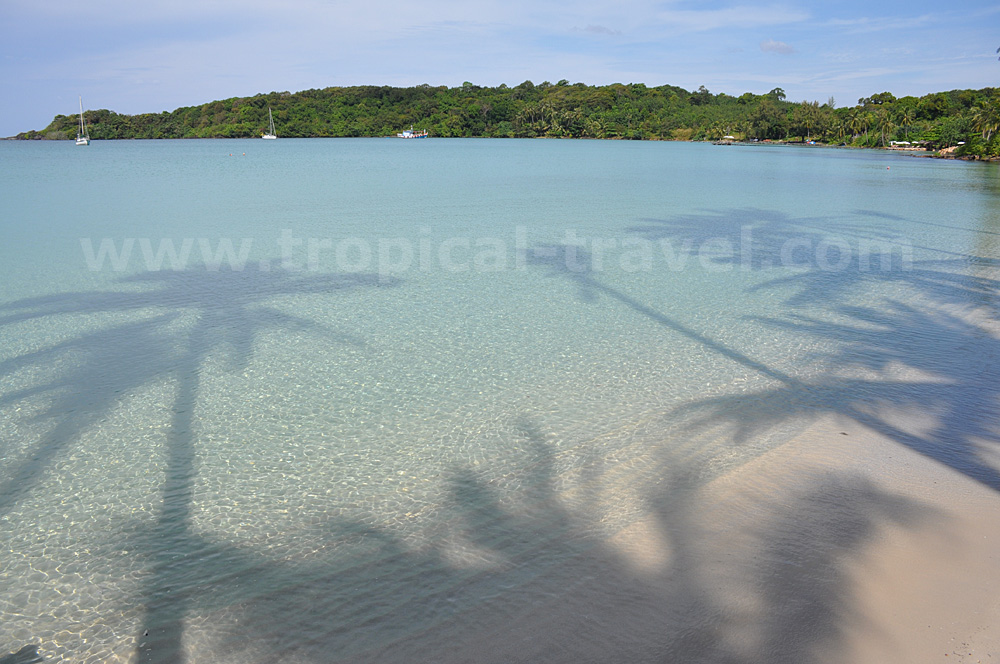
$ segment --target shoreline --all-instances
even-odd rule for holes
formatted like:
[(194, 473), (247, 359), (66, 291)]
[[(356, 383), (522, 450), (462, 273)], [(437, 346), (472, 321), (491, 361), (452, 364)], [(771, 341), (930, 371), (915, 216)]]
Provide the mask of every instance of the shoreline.
[[(683, 139), (663, 139), (659, 138), (643, 139), (545, 136), (527, 137), (491, 137), (487, 136), (467, 137), (443, 137), (431, 135), (427, 137), (445, 140), (454, 139), (511, 140), (630, 141), (648, 142), (705, 143), (718, 146), (762, 146), (816, 148), (850, 150), (862, 150), (911, 153), (915, 157), (991, 163), (1000, 163), (1000, 157), (983, 158), (976, 155), (957, 155), (951, 154), (957, 146), (937, 150), (909, 147), (875, 147), (795, 141), (779, 141), (768, 139), (758, 141), (716, 140), (695, 141)], [(129, 141), (181, 141), (260, 140), (256, 135), (246, 137), (128, 138), (92, 139), (92, 142)], [(25, 142), (71, 142), (73, 138), (21, 138), (12, 135), (11, 137), (0, 137), (0, 141)], [(281, 137), (285, 140), (310, 139), (361, 139), (370, 138), (377, 139), (398, 137), (388, 135), (371, 137), (343, 136), (323, 136)]]
[(976, 155), (955, 155), (958, 146), (953, 146), (939, 150), (914, 147), (877, 147), (855, 146), (843, 144), (812, 143), (793, 141), (775, 141), (771, 140), (755, 141), (720, 140), (710, 142), (714, 145), (727, 146), (757, 146), (766, 145), (784, 147), (822, 148), (827, 149), (883, 151), (888, 152), (904, 152), (913, 153), (913, 157), (992, 163), (1000, 163), (1000, 157), (993, 157), (983, 158)]

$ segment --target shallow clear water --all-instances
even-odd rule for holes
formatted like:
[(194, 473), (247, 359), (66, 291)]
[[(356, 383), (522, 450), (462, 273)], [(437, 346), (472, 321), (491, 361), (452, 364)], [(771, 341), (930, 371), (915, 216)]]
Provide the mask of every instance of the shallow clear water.
[[(620, 602), (615, 614), (629, 615), (628, 597), (595, 597), (587, 575), (624, 575), (603, 544), (671, 499), (663, 487), (700, 487), (788, 440), (823, 413), (844, 415), (988, 486), (1000, 489), (996, 462), (997, 261), (1000, 256), (1000, 177), (995, 167), (868, 151), (585, 141), (319, 139), (315, 140), (50, 143), (0, 142), (0, 229), (0, 533), (0, 652), (35, 643), (46, 657), (71, 661), (459, 661), (481, 637), (500, 638), (527, 660), (578, 661), (582, 630), (605, 642), (621, 627), (596, 620), (515, 645), (534, 606)], [(937, 426), (916, 434), (882, 418), (877, 409), (914, 407), (933, 413)], [(651, 630), (631, 643), (657, 641)]]

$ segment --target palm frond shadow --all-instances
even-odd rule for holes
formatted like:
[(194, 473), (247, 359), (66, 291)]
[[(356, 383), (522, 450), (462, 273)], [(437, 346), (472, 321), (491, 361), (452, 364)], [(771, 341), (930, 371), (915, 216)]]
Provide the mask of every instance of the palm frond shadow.
[(0, 664), (35, 664), (45, 661), (37, 652), (38, 645), (26, 645), (17, 651), (0, 656)]
[(738, 208), (723, 210), (704, 210), (700, 214), (682, 215), (662, 219), (648, 218), (626, 229), (627, 233), (639, 236), (651, 241), (668, 243), (671, 248), (678, 242), (677, 248), (686, 253), (697, 253), (700, 248), (714, 241), (723, 241), (735, 251), (731, 254), (726, 253), (712, 259), (718, 265), (760, 270), (791, 264), (806, 265), (815, 264), (815, 249), (819, 244), (832, 238), (859, 237), (874, 241), (887, 242), (897, 239), (894, 235), (881, 233), (860, 221), (848, 223), (827, 217), (796, 218), (778, 211), (755, 208)]
[[(780, 212), (753, 208), (706, 211), (702, 214), (645, 220), (643, 224), (629, 227), (627, 232), (654, 242), (665, 242), (673, 252), (695, 254), (714, 241), (720, 241), (732, 249), (710, 259), (723, 268), (762, 271), (782, 267), (797, 268), (794, 273), (753, 285), (748, 293), (784, 288), (793, 290), (787, 301), (791, 307), (835, 301), (862, 285), (906, 284), (942, 302), (966, 304), (971, 301), (1000, 310), (1000, 280), (993, 275), (1000, 262), (996, 257), (955, 252), (919, 245), (897, 234), (880, 230), (874, 219), (889, 217), (896, 221), (916, 222), (868, 210), (854, 210), (855, 221), (844, 221), (825, 217), (796, 218)], [(921, 250), (942, 256), (934, 259), (913, 259), (913, 250)], [(962, 228), (962, 232), (991, 233)], [(986, 269), (990, 276), (976, 275)]]
[[(875, 431), (893, 441), (957, 471), (1000, 492), (1000, 471), (994, 460), (1000, 447), (1000, 426), (995, 415), (1000, 404), (1000, 388), (996, 384), (993, 363), (1000, 354), (1000, 340), (982, 327), (942, 310), (924, 310), (899, 302), (890, 302), (879, 308), (843, 306), (835, 310), (851, 322), (835, 323), (805, 316), (793, 316), (788, 319), (759, 319), (778, 330), (834, 342), (838, 350), (820, 360), (834, 369), (818, 377), (748, 394), (731, 395), (693, 402), (677, 408), (671, 415), (691, 419), (688, 425), (696, 429), (726, 424), (733, 429), (735, 445), (742, 445), (798, 418), (811, 420), (825, 414), (844, 416)], [(905, 426), (906, 413), (933, 416), (935, 423), (921, 430)], [(851, 374), (874, 374), (871, 378)]]
[[(827, 412), (847, 416), (920, 453), (957, 470), (996, 490), (1000, 490), (1000, 469), (990, 462), (1000, 447), (1000, 426), (995, 415), (1000, 404), (1000, 387), (996, 383), (993, 363), (1000, 354), (1000, 339), (978, 325), (941, 310), (923, 310), (898, 302), (889, 302), (884, 308), (840, 307), (838, 311), (853, 322), (833, 323), (803, 316), (785, 320), (764, 320), (774, 328), (836, 342), (840, 349), (825, 359), (825, 364), (846, 371), (856, 369), (880, 374), (874, 378), (853, 378), (831, 375), (814, 382), (818, 392), (807, 406), (815, 413)], [(743, 420), (761, 426), (781, 420), (781, 414), (771, 406), (776, 405), (790, 417), (797, 408), (785, 386), (752, 396), (758, 407), (742, 405)], [(889, 421), (882, 413), (900, 410), (934, 415), (935, 425), (917, 434)], [(735, 404), (702, 404), (689, 405), (689, 409), (713, 411), (715, 420)], [(883, 373), (902, 370), (913, 377), (882, 379)]]
[(31, 371), (50, 366), (65, 367), (52, 379), (0, 395), (0, 408), (37, 400), (49, 405), (31, 418), (36, 423), (51, 423), (51, 428), (19, 462), (11, 458), (6, 465), (0, 483), (0, 513), (5, 513), (36, 485), (56, 457), (72, 445), (82, 433), (108, 416), (122, 398), (140, 388), (173, 372), (179, 358), (175, 338), (165, 330), (175, 317), (171, 315), (160, 315), (139, 322), (119, 325), (91, 333), (0, 363), (0, 374), (11, 374), (17, 371)]
[[(0, 484), (0, 511), (5, 511), (28, 490), (53, 458), (91, 425), (107, 416), (120, 399), (155, 380), (194, 372), (208, 354), (224, 350), (234, 371), (244, 366), (252, 353), (252, 341), (263, 332), (277, 329), (294, 330), (317, 335), (333, 343), (363, 345), (356, 337), (310, 320), (288, 314), (264, 304), (274, 296), (332, 293), (354, 289), (396, 285), (372, 275), (315, 275), (251, 269), (240, 271), (166, 271), (140, 274), (122, 279), (122, 284), (152, 284), (141, 292), (111, 291), (68, 293), (24, 299), (1, 306), (0, 326), (67, 315), (149, 313), (150, 317), (139, 321), (117, 324), (0, 362), (0, 375), (34, 371), (53, 366), (61, 367), (55, 378), (0, 394), (0, 406), (9, 406), (27, 399), (47, 399), (50, 405), (34, 419), (55, 421), (52, 429), (22, 462), (9, 465)], [(197, 318), (190, 332), (170, 326), (187, 313)]]
[[(1, 405), (47, 400), (49, 405), (32, 418), (35, 423), (54, 422), (33, 446), (4, 468), (0, 485), (0, 512), (6, 513), (37, 486), (55, 459), (73, 446), (90, 427), (107, 417), (124, 397), (166, 378), (176, 385), (165, 449), (166, 470), (162, 488), (162, 506), (149, 544), (153, 567), (142, 602), (147, 612), (142, 634), (156, 633), (160, 661), (182, 662), (183, 627), (190, 599), (171, 591), (175, 558), (197, 544), (189, 523), (197, 453), (194, 412), (201, 395), (200, 372), (207, 358), (222, 354), (233, 371), (245, 367), (251, 358), (255, 339), (270, 330), (298, 330), (336, 344), (364, 345), (362, 340), (319, 323), (283, 312), (267, 303), (269, 299), (281, 296), (326, 295), (361, 289), (396, 286), (400, 282), (369, 274), (314, 274), (250, 268), (245, 270), (192, 270), (152, 272), (121, 278), (122, 290), (55, 294), (16, 301), (0, 306), (0, 326), (70, 315), (150, 316), (136, 322), (120, 323), (3, 361), (0, 373), (40, 371), (54, 365), (54, 377), (0, 395)], [(172, 324), (186, 318), (184, 326)]]
[(832, 270), (808, 270), (791, 275), (770, 280), (750, 288), (748, 292), (764, 291), (768, 289), (787, 288), (793, 291), (786, 301), (788, 305), (797, 307), (844, 298), (854, 289), (871, 284), (898, 284), (913, 288), (942, 304), (973, 305), (987, 307), (1000, 314), (1000, 299), (996, 296), (1000, 290), (1000, 279), (968, 273), (970, 269), (984, 268), (992, 273), (1000, 266), (1000, 260), (970, 256), (963, 256), (950, 259), (912, 261), (906, 268), (897, 260), (898, 270), (888, 263), (885, 267), (863, 269), (854, 261), (844, 269)]
[[(996, 305), (997, 280), (951, 274), (951, 269), (928, 269), (909, 282), (939, 307), (922, 312), (898, 302), (889, 302), (882, 311), (840, 305), (840, 288), (825, 288), (816, 293), (808, 275), (788, 278), (804, 288), (800, 292), (813, 306), (822, 305), (854, 320), (856, 324), (836, 325), (805, 318), (765, 321), (776, 328), (836, 343), (842, 349), (837, 356), (825, 358), (828, 366), (882, 367), (893, 364), (934, 375), (932, 382), (925, 377), (900, 381), (851, 378), (832, 372), (804, 380), (780, 370), (710, 337), (600, 281), (583, 248), (577, 246), (546, 245), (529, 255), (529, 264), (550, 269), (551, 274), (575, 283), (580, 301), (597, 305), (603, 295), (721, 356), (778, 383), (777, 387), (760, 392), (719, 397), (682, 406), (665, 415), (670, 418), (696, 417), (689, 425), (695, 430), (723, 424), (733, 428), (733, 444), (738, 447), (796, 418), (812, 419), (829, 412), (852, 419), (995, 490), (1000, 490), (1000, 470), (989, 461), (999, 437), (994, 415), (1000, 400), (1000, 392), (990, 377), (995, 374), (993, 358), (1000, 357), (1000, 341), (988, 331), (944, 312), (943, 307), (959, 302), (967, 306)], [(883, 416), (887, 409), (910, 408), (940, 414), (940, 423), (934, 430), (917, 434)], [(788, 302), (793, 307), (802, 301), (793, 296)], [(994, 306), (982, 306), (992, 314)]]

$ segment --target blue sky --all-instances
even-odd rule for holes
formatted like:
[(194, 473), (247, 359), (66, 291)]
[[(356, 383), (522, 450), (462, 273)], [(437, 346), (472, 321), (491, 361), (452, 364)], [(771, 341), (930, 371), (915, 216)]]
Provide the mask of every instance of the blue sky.
[(581, 0), (571, 3), (542, 0), (438, 0), (405, 3), (398, 0), (286, 0), (281, 3), (261, 0), (92, 0), (3, 0), (0, 24), (0, 137), (46, 126), (56, 114), (76, 113), (80, 94), (87, 109), (106, 108), (124, 113), (158, 112), (234, 96), (360, 84), (458, 86), (464, 81), (490, 86), (565, 79), (594, 85), (635, 82), (678, 85), (692, 91), (702, 84), (714, 93), (762, 93), (781, 86), (791, 101), (835, 99), (838, 106), (854, 105), (860, 97), (887, 90), (899, 96), (963, 88), (1000, 87), (1000, 5), (995, 0), (859, 2), (624, 0)]

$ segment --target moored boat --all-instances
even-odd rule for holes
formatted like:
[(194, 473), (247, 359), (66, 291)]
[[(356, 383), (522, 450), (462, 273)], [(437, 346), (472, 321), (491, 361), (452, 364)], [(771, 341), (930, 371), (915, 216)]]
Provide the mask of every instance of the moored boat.
[(428, 132), (426, 129), (417, 131), (414, 131), (412, 125), (409, 130), (405, 130), (397, 134), (398, 138), (410, 139), (415, 138), (425, 138), (428, 136)]
[(89, 145), (90, 140), (89, 133), (86, 127), (83, 113), (82, 102), (82, 95), (79, 99), (80, 107), (80, 111), (78, 133), (76, 140), (76, 145)]
[(271, 109), (269, 106), (269, 128), (267, 133), (262, 134), (261, 138), (266, 139), (277, 139), (276, 131), (275, 130)]

